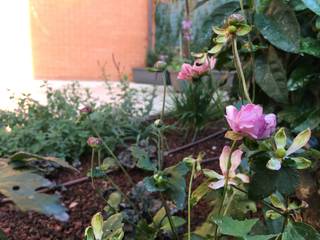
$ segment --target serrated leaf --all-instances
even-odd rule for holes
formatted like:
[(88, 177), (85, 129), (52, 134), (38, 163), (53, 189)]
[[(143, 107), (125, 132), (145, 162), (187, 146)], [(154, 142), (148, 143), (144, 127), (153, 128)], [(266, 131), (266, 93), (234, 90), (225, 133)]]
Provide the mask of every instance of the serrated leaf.
[(284, 240), (309, 240), (319, 240), (320, 238), (320, 234), (311, 226), (301, 222), (293, 222), (289, 221), (286, 227), (281, 239)]
[(247, 236), (250, 232), (252, 228), (259, 220), (260, 219), (246, 219), (242, 221), (233, 219), (234, 218), (228, 217), (224, 217), (219, 219), (215, 219), (214, 221), (219, 227), (221, 234), (228, 235), (236, 237), (243, 237)]
[(277, 149), (284, 148), (285, 148), (287, 142), (287, 138), (286, 135), (285, 130), (284, 128), (280, 128), (275, 135), (274, 138), (277, 148)]
[(259, 12), (255, 15), (254, 22), (255, 25), (262, 34), (270, 43), (279, 48), (285, 51), (289, 52), (298, 53), (300, 48), (300, 26), (297, 19), (295, 14), (291, 7), (282, 1), (276, 0), (272, 0), (268, 2), (268, 7), (264, 8), (264, 12)]
[(308, 128), (301, 132), (294, 138), (293, 142), (286, 152), (287, 156), (288, 156), (293, 153), (305, 146), (308, 142), (311, 136), (311, 130)]
[(312, 11), (318, 15), (320, 16), (320, 1), (318, 0), (302, 0), (305, 5), (306, 6)]
[(267, 162), (269, 159), (266, 157), (262, 158), (256, 158), (253, 160), (255, 165), (254, 164), (253, 169), (254, 173), (251, 179), (249, 186), (249, 197), (252, 199), (262, 199), (269, 196), (277, 191), (284, 195), (288, 195), (294, 192), (299, 182), (298, 174), (296, 170), (285, 166), (282, 166), (280, 170), (276, 171), (270, 170), (265, 167)]
[(256, 69), (255, 73), (256, 81), (260, 88), (270, 97), (276, 101), (282, 103), (287, 103), (288, 99), (288, 95), (287, 84), (286, 74), (281, 61), (277, 55), (275, 50), (270, 46), (267, 56), (263, 55), (259, 56), (256, 60)]

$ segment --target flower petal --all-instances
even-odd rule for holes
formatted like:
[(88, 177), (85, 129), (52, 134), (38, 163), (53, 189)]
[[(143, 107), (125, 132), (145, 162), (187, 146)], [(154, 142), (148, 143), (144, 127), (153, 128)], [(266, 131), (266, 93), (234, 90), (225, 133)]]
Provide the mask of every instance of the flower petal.
[(214, 189), (218, 189), (224, 186), (225, 182), (225, 180), (223, 179), (221, 180), (220, 180), (216, 182), (211, 182), (208, 186), (209, 188)]
[(233, 172), (234, 174), (236, 169), (237, 169), (241, 162), (241, 158), (243, 153), (241, 150), (238, 149), (236, 150), (232, 153), (231, 160), (231, 165), (230, 170), (231, 176)]
[(219, 161), (220, 168), (222, 172), (223, 175), (225, 175), (227, 171), (228, 165), (228, 160), (230, 153), (231, 150), (229, 146), (224, 146), (223, 150), (220, 156)]
[(249, 176), (246, 175), (241, 173), (237, 173), (239, 174), (236, 174), (236, 177), (240, 179), (241, 181), (245, 183), (249, 183), (250, 181), (250, 180)]
[(235, 107), (231, 105), (226, 107), (226, 116), (225, 116), (228, 123), (230, 127), (233, 131), (237, 132), (239, 131), (239, 127), (238, 127), (236, 119), (237, 119), (238, 110)]

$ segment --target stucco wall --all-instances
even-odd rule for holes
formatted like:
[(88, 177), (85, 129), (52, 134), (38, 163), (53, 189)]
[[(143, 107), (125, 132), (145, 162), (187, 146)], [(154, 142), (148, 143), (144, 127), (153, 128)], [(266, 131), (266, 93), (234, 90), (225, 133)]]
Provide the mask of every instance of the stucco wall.
[(118, 79), (118, 74), (112, 62), (112, 53), (121, 64), (123, 71), (131, 76), (131, 68), (144, 66), (146, 53), (148, 45), (148, 0), (34, 0), (30, 0), (33, 62), (35, 78), (42, 79), (101, 79), (101, 70), (97, 62), (106, 63), (105, 68), (110, 79)]

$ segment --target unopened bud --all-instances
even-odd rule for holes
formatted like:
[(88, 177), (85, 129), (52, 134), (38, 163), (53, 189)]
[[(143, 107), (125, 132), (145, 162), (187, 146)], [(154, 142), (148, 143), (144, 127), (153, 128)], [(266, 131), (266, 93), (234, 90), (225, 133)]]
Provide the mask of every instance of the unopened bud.
[(242, 23), (246, 20), (245, 19), (241, 14), (233, 14), (229, 16), (227, 20), (228, 25), (237, 25)]

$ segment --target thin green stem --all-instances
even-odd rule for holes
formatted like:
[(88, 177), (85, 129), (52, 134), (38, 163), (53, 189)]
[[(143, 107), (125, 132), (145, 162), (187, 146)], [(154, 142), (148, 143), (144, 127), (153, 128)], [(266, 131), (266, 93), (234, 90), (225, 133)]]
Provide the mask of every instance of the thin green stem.
[(192, 170), (189, 182), (188, 197), (188, 240), (191, 240), (191, 202), (192, 188), (193, 180), (195, 172), (195, 167), (196, 163), (193, 163), (192, 166)]
[(247, 89), (245, 77), (243, 71), (242, 66), (239, 55), (237, 48), (237, 39), (238, 38), (234, 37), (232, 39), (232, 47), (234, 58), (234, 62), (237, 72), (239, 78), (242, 84), (243, 89), (245, 97), (249, 103), (253, 103), (252, 102), (249, 95), (248, 89)]
[[(227, 196), (228, 187), (229, 183), (229, 173), (231, 166), (231, 157), (234, 150), (236, 146), (237, 140), (233, 141), (231, 147), (229, 157), (228, 155), (227, 172), (225, 177), (225, 181), (223, 193), (221, 204), (218, 211), (218, 215), (219, 217), (221, 216), (221, 212), (223, 208), (226, 196)], [(216, 226), (215, 231), (214, 239), (217, 240), (218, 234), (218, 226)]]
[(228, 203), (223, 213), (223, 215), (224, 217), (227, 213), (230, 207), (235, 195), (235, 192), (233, 191), (230, 198), (228, 198)]
[(95, 150), (96, 149), (92, 148), (91, 163), (91, 184), (94, 189), (95, 189), (94, 182), (94, 175), (93, 177), (94, 173), (94, 164)]
[(99, 148), (98, 153), (98, 163), (100, 169), (101, 166), (101, 151)]
[(163, 100), (161, 113), (160, 118), (161, 122), (163, 122), (164, 118), (165, 111), (166, 95), (167, 90), (166, 75), (166, 71), (163, 71), (162, 74), (163, 84), (164, 88), (163, 95)]
[(94, 132), (99, 139), (101, 139), (102, 143), (102, 144), (107, 151), (114, 159), (119, 167), (125, 175), (128, 180), (133, 187), (135, 185), (131, 177), (124, 167), (121, 163), (119, 159), (117, 158), (113, 152), (101, 137), (100, 135), (94, 126), (89, 116), (88, 118), (91, 124), (91, 126)]
[(168, 218), (169, 222), (174, 238), (174, 239), (178, 240), (178, 236), (172, 219), (171, 217), (170, 210), (162, 193), (160, 191), (160, 195), (163, 206), (165, 209), (166, 215)]

